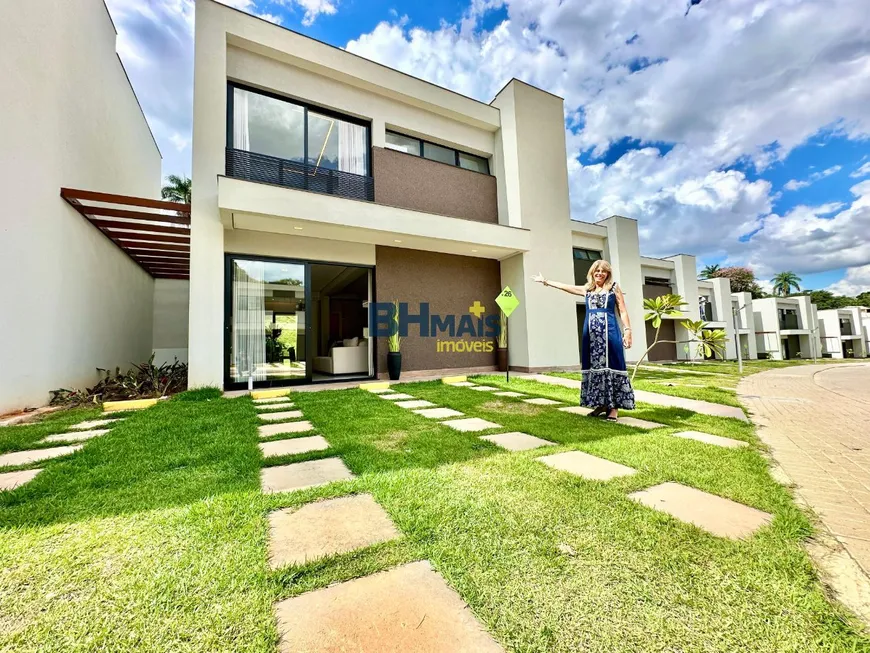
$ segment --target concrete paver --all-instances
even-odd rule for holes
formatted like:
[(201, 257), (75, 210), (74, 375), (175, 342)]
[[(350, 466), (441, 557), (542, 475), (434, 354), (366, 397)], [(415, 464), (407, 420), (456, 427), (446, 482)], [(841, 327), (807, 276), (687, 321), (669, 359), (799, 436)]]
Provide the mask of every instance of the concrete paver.
[(559, 408), (560, 411), (584, 416), (589, 414), (593, 410), (587, 407), (581, 406), (568, 406)]
[(320, 451), (328, 449), (330, 445), (322, 436), (308, 436), (284, 440), (272, 441), (259, 444), (259, 448), (265, 457), (270, 457), (300, 454), (315, 451)]
[(261, 488), (264, 494), (272, 494), (299, 490), (327, 484), (335, 481), (355, 478), (354, 474), (348, 469), (339, 457), (321, 459), (265, 468), (261, 470)]
[(276, 402), (278, 403), (273, 403), (258, 405), (255, 406), (255, 409), (259, 412), (263, 412), (275, 410), (282, 410), (294, 408), (295, 404), (292, 402)]
[(40, 440), (43, 443), (68, 442), (77, 442), (87, 440), (104, 435), (110, 432), (110, 429), (95, 429), (87, 431), (75, 431), (50, 435)]
[(618, 418), (617, 423), (642, 429), (650, 430), (667, 426), (667, 425), (638, 418), (620, 415)]
[(70, 445), (50, 448), (12, 452), (0, 455), (0, 467), (17, 466), (54, 458), (67, 455), (75, 452), (81, 449), (84, 445)]
[(387, 514), (371, 495), (365, 494), (337, 498), (308, 504), (296, 509), (284, 509), (270, 513), (269, 561), (271, 569), (275, 569), (292, 564), (302, 564), (327, 556), (343, 553), (398, 538), (400, 534)]
[(405, 393), (395, 393), (383, 394), (378, 395), (380, 398), (393, 401), (402, 400), (410, 400), (415, 398), (413, 396)]
[(522, 393), (513, 391), (503, 391), (499, 392), (492, 393), (496, 396), (507, 397), (512, 397), (516, 398), (521, 397), (525, 397), (526, 395)]
[(309, 420), (299, 421), (273, 424), (269, 424), (258, 427), (259, 436), (262, 438), (289, 433), (304, 433), (315, 429)]
[(290, 411), (285, 411), (270, 413), (261, 413), (257, 415), (261, 420), (268, 421), (281, 421), (294, 419), (298, 419), (303, 417), (302, 411), (296, 410), (292, 410)]
[(334, 585), (282, 601), (275, 606), (280, 639), (279, 648), (280, 653), (324, 651), (444, 653), (497, 653), (503, 650), (483, 628), (456, 592), (451, 589), (426, 560), (404, 565), (391, 570)]
[(481, 436), (481, 439), (486, 440), (498, 446), (511, 451), (520, 451), (555, 445), (553, 442), (520, 432), (509, 433)]
[(493, 386), (483, 385), (473, 385), (475, 386), (470, 386), (470, 388), (476, 391), (491, 391), (498, 390), (498, 388)]
[(546, 398), (537, 397), (537, 398), (524, 399), (522, 401), (529, 404), (538, 405), (558, 405), (563, 403), (559, 401)]
[(464, 414), (458, 411), (448, 408), (439, 407), (437, 408), (428, 408), (413, 410), (414, 413), (431, 419), (443, 419), (463, 416)]
[(460, 381), (462, 382), (450, 383), (446, 385), (461, 387), (475, 387), (477, 384), (467, 381)]
[(280, 404), (288, 401), (290, 397), (284, 396), (278, 397), (265, 398), (257, 399), (253, 399), (253, 403), (257, 405)]
[(693, 488), (672, 482), (667, 482), (629, 495), (629, 497), (649, 507), (666, 513), (682, 521), (691, 523), (720, 537), (739, 538), (748, 537), (758, 529), (771, 521), (771, 515), (751, 507)]
[[(870, 425), (870, 363), (804, 365), (772, 370), (745, 377), (737, 387), (738, 394), (758, 426), (758, 434), (795, 487), (796, 492), (820, 517), (822, 523), (861, 567), (870, 585)], [(783, 402), (782, 397), (798, 401)]]
[(122, 421), (126, 418), (115, 418), (113, 419), (104, 419), (84, 421), (69, 427), (70, 429), (79, 430), (89, 430), (101, 428), (105, 426), (114, 425), (118, 422)]
[(748, 446), (747, 442), (697, 431), (690, 430), (673, 434), (676, 437), (694, 440), (708, 444), (729, 448), (740, 448)]
[(441, 422), (441, 424), (448, 426), (456, 430), (464, 432), (472, 432), (486, 430), (492, 428), (502, 428), (498, 424), (479, 418), (463, 418), (461, 419), (452, 420)]
[(43, 469), (34, 469), (12, 472), (0, 473), (0, 491), (4, 491), (11, 490), (27, 483), (37, 476)]
[(579, 451), (572, 451), (538, 458), (537, 460), (553, 468), (593, 480), (605, 481), (618, 477), (634, 474), (636, 470), (626, 466)]
[(395, 405), (403, 408), (410, 409), (414, 409), (435, 407), (435, 404), (426, 400), (413, 399), (406, 401), (399, 401), (395, 402)]

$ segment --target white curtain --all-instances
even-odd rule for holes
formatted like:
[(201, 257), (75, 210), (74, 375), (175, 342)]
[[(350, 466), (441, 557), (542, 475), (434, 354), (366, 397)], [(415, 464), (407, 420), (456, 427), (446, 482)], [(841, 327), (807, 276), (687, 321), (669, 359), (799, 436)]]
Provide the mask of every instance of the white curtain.
[(338, 120), (338, 144), (339, 170), (360, 175), (366, 175), (366, 151), (367, 147), (366, 138), (366, 131), (364, 127)]
[(266, 379), (265, 286), (265, 263), (261, 261), (236, 262), (234, 267), (233, 284), (233, 357), (236, 381), (245, 381), (249, 378), (258, 381)]
[(240, 150), (249, 151), (250, 147), (249, 116), (249, 96), (248, 92), (241, 89), (235, 88), (234, 91), (233, 110), (234, 114), (233, 147)]

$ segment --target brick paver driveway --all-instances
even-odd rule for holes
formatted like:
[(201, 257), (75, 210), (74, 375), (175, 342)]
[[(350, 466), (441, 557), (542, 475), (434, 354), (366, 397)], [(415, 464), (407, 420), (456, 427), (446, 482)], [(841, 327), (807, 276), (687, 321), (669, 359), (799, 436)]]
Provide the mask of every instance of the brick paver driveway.
[(759, 435), (803, 497), (821, 517), (825, 525), (870, 576), (870, 364), (809, 365), (772, 370), (743, 378), (737, 392), (759, 426)]

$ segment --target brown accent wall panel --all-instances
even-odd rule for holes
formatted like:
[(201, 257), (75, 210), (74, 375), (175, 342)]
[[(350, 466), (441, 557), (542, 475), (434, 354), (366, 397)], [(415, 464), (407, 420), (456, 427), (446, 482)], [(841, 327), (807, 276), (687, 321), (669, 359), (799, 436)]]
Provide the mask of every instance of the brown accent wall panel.
[[(495, 299), (500, 292), (500, 266), (499, 261), (407, 249), (377, 246), (376, 251), (376, 301), (389, 303), (395, 300), (409, 303), (409, 312), (414, 315), (419, 314), (419, 302), (429, 302), (430, 315), (456, 315), (457, 325), (460, 316), (468, 314), (470, 308), (477, 300), (486, 308), (483, 317), (499, 314)], [(489, 366), (496, 365), (494, 342), (492, 352), (437, 352), (437, 340), (459, 340), (440, 333), (437, 337), (420, 337), (417, 324), (409, 327), (409, 336), (403, 339), (401, 344), (403, 371)], [(378, 338), (377, 374), (386, 373), (387, 338)], [(479, 339), (466, 336), (462, 340), (472, 342)]]
[[(673, 342), (661, 342), (652, 349), (648, 355), (648, 361), (670, 361), (677, 360), (677, 345)], [(660, 340), (665, 340), (676, 341), (675, 321), (666, 319), (662, 323), (659, 335)], [(651, 344), (655, 337), (655, 329), (650, 322), (646, 322), (645, 327), (647, 343)]]
[(396, 151), (378, 147), (373, 147), (373, 171), (375, 191), (375, 202), (397, 207), (493, 224), (498, 224), (497, 194), (495, 177)]

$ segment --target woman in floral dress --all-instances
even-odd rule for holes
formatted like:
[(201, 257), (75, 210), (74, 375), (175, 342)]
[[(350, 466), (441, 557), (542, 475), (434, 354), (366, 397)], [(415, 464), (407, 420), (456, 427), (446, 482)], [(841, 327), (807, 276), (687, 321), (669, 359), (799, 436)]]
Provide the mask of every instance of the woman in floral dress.
[[(587, 274), (587, 283), (583, 286), (568, 285), (546, 279), (540, 274), (533, 277), (533, 281), (576, 295), (585, 296), (586, 312), (582, 338), (582, 368), (581, 405), (593, 408), (590, 416), (600, 416), (605, 413), (608, 420), (617, 421), (618, 409), (633, 409), (635, 405), (634, 393), (626, 369), (624, 349), (632, 346), (631, 327), (623, 293), (612, 277), (612, 268), (605, 260), (596, 260)], [(620, 333), (620, 320), (624, 328)]]

